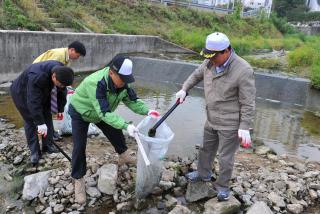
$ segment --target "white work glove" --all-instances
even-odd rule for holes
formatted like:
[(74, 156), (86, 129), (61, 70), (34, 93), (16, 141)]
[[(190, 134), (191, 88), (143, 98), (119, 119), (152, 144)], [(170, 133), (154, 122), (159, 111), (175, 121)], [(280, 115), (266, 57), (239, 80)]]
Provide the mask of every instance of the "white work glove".
[(127, 130), (128, 134), (132, 137), (135, 137), (135, 133), (138, 133), (139, 131), (134, 125), (130, 124), (129, 126), (128, 124)]
[(160, 113), (158, 111), (154, 110), (149, 110), (148, 112), (148, 116), (152, 116), (150, 117), (156, 118), (160, 117)]
[(238, 136), (241, 141), (241, 143), (240, 143), (242, 147), (247, 148), (249, 148), (251, 146), (252, 142), (251, 143), (251, 138), (249, 130), (245, 130), (239, 129), (238, 132)]
[(37, 128), (38, 134), (44, 135), (45, 138), (47, 134), (47, 128), (46, 124), (41, 124), (43, 125), (38, 125)]
[(179, 100), (180, 104), (183, 103), (184, 100), (186, 96), (186, 91), (182, 90), (181, 90), (177, 92), (176, 95), (176, 100)]

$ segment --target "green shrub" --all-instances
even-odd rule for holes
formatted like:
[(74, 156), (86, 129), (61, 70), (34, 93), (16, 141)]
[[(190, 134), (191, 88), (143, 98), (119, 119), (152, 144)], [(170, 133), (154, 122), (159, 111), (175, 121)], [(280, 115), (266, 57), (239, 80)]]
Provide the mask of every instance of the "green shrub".
[(320, 89), (320, 57), (318, 57), (315, 61), (313, 65), (312, 64), (311, 73), (311, 82), (312, 86), (318, 89)]
[(290, 68), (295, 67), (310, 66), (312, 65), (317, 54), (317, 52), (313, 47), (305, 45), (294, 50), (288, 54), (288, 63)]
[(31, 30), (40, 30), (41, 28), (41, 26), (35, 23), (30, 20), (24, 15), (22, 10), (15, 5), (11, 0), (3, 0), (2, 4), (4, 13), (4, 21), (3, 19), (4, 24), (3, 24), (5, 28), (10, 29), (19, 29), (19, 28)]
[(296, 37), (285, 37), (283, 40), (283, 45), (285, 50), (294, 50), (294, 49), (299, 47), (303, 45), (303, 42), (300, 38)]
[(296, 30), (289, 24), (285, 18), (281, 18), (276, 15), (277, 14), (272, 13), (270, 17), (272, 22), (281, 33), (286, 34), (291, 34), (296, 32)]
[(251, 41), (245, 40), (247, 39), (233, 38), (231, 41), (232, 46), (235, 50), (237, 54), (242, 55), (250, 54), (251, 53), (253, 49), (253, 45), (252, 45)]
[(261, 58), (259, 59), (251, 57), (243, 57), (254, 67), (269, 69), (276, 70), (280, 70), (282, 69), (282, 65), (279, 59), (273, 59)]

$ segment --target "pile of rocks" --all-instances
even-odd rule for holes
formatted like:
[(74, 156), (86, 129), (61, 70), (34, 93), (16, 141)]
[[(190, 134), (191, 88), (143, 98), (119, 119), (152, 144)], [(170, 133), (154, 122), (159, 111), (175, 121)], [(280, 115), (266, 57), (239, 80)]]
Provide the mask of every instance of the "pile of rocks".
[[(117, 163), (118, 157), (116, 153), (108, 151), (100, 155), (87, 152), (87, 172), (85, 176), (87, 196), (87, 203), (85, 207), (74, 202), (74, 188), (72, 179), (70, 175), (70, 162), (61, 154), (52, 154), (43, 156), (38, 167), (32, 171), (32, 167), (24, 167), (25, 173), (30, 174), (24, 177), (24, 188), (21, 192), (23, 200), (30, 201), (29, 206), (33, 206), (36, 213), (82, 213), (90, 210), (121, 213), (137, 212), (142, 213), (240, 213), (246, 211), (250, 214), (257, 213), (303, 213), (310, 207), (319, 203), (320, 195), (320, 164), (305, 161), (291, 160), (285, 156), (276, 156), (268, 147), (262, 146), (255, 149), (254, 153), (240, 152), (237, 156), (234, 173), (231, 183), (232, 196), (228, 202), (218, 202), (216, 198), (216, 192), (211, 182), (188, 183), (184, 175), (188, 172), (196, 170), (197, 161), (192, 159), (173, 156), (164, 161), (161, 182), (154, 189), (146, 199), (137, 200), (134, 195), (136, 172), (136, 167), (124, 165), (118, 167)], [(24, 139), (23, 132), (15, 129), (13, 125), (0, 121), (0, 161), (12, 165), (12, 171), (4, 173), (5, 179), (10, 182), (20, 166), (29, 162), (29, 152)], [(10, 206), (10, 212), (15, 213), (22, 212), (17, 208)], [(100, 140), (92, 138), (90, 144)], [(135, 144), (128, 144), (132, 149), (136, 148)], [(215, 169), (215, 177), (220, 172)], [(217, 159), (214, 165), (217, 166)]]

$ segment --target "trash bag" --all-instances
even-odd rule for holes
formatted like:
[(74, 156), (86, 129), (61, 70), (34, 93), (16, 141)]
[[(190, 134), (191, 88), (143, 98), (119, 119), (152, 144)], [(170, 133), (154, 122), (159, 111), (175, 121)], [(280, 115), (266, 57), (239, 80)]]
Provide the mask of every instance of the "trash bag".
[[(67, 102), (64, 109), (63, 116), (64, 116), (60, 126), (59, 129), (61, 133), (59, 134), (64, 135), (71, 135), (72, 133), (71, 117), (68, 112), (70, 101), (71, 96), (75, 93), (75, 90), (73, 88), (69, 87), (68, 86), (67, 98)], [(98, 135), (99, 133), (98, 129), (94, 124), (90, 123), (89, 125), (88, 132), (88, 136), (93, 135)]]
[(140, 151), (138, 151), (137, 160), (137, 165), (136, 186), (135, 188), (136, 198), (139, 199), (145, 198), (159, 183), (160, 181), (163, 168), (163, 160), (168, 149), (168, 147), (174, 136), (174, 134), (165, 122), (164, 122), (157, 128), (155, 137), (148, 137), (148, 130), (159, 120), (148, 116), (139, 123), (137, 127), (139, 130), (139, 137), (144, 149), (147, 156), (150, 162), (150, 166), (146, 166)]

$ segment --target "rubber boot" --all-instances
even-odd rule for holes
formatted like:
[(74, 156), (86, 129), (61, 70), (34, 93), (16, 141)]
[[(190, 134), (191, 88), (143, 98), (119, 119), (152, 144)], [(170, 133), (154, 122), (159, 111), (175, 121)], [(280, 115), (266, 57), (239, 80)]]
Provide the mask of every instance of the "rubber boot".
[(86, 195), (85, 182), (84, 178), (80, 178), (82, 179), (74, 179), (75, 189), (75, 202), (77, 202), (79, 204), (85, 204), (86, 202)]
[(136, 164), (136, 158), (134, 157), (130, 154), (132, 152), (128, 150), (126, 150), (126, 151), (119, 155), (119, 165), (128, 164)]

